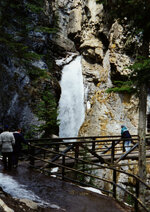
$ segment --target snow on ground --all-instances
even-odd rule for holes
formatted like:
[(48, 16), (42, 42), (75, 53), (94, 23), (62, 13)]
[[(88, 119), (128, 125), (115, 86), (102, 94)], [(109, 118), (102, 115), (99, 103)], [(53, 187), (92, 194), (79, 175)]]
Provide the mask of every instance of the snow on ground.
[(87, 190), (100, 194), (104, 195), (101, 191), (95, 188), (89, 187), (85, 187), (79, 186), (82, 188), (86, 190)]

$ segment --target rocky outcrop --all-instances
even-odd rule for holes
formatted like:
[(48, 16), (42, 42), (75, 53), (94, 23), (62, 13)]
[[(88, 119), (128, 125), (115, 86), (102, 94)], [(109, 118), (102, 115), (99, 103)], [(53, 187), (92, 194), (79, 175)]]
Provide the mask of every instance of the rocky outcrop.
[(42, 208), (39, 207), (38, 204), (30, 200), (20, 199), (21, 200), (12, 197), (8, 194), (1, 189), (3, 188), (0, 188), (0, 211), (3, 212), (13, 212), (17, 211), (20, 212), (24, 211), (31, 212), (42, 211)]
[[(128, 36), (128, 32), (116, 21), (111, 26), (106, 21), (102, 4), (96, 4), (96, 0), (86, 0), (70, 1), (68, 0), (57, 4), (56, 10), (60, 19), (59, 25), (60, 29), (59, 33), (64, 39), (64, 41), (68, 40), (68, 44), (72, 43), (69, 50), (66, 42), (60, 43), (66, 51), (79, 52), (82, 56), (82, 70), (84, 79), (85, 97), (85, 119), (79, 131), (79, 136), (95, 136), (116, 135), (120, 135), (121, 127), (122, 124), (126, 125), (132, 134), (137, 134), (138, 122), (138, 98), (135, 96), (130, 94), (106, 93), (107, 89), (112, 87), (115, 80), (125, 80), (130, 71), (127, 67), (134, 62), (134, 51), (133, 47), (134, 39), (132, 39)], [(123, 182), (125, 183), (130, 180), (118, 175), (119, 182)], [(129, 171), (133, 172), (133, 170), (137, 171), (137, 167), (130, 166)], [(100, 176), (107, 174), (105, 171), (101, 171)], [(62, 40), (58, 38), (57, 43), (62, 42)], [(58, 3), (58, 1), (54, 2)]]
[[(113, 93), (109, 94), (105, 91), (113, 85), (113, 80), (118, 80), (126, 75), (130, 72), (126, 67), (133, 62), (132, 55), (126, 54), (125, 45), (127, 49), (127, 38), (125, 37), (124, 28), (116, 22), (110, 27), (108, 27), (108, 23), (105, 22), (105, 16), (102, 4), (96, 4), (96, 0), (90, 0), (84, 1), (80, 0), (76, 1), (68, 1), (67, 2), (55, 1), (55, 6), (60, 22), (59, 21), (60, 30), (59, 34), (64, 37), (64, 41), (73, 42), (75, 45), (69, 45), (71, 49), (69, 50), (78, 52), (82, 55), (82, 67), (84, 79), (85, 93), (85, 103), (86, 113), (85, 120), (80, 130), (79, 134), (84, 136), (93, 135), (107, 135), (120, 134), (120, 125), (125, 123), (132, 133), (137, 133), (138, 117), (138, 101), (135, 96), (133, 96), (126, 94), (117, 94)], [(68, 52), (68, 45), (64, 43), (60, 45)], [(62, 40), (58, 38), (57, 43), (61, 42)]]

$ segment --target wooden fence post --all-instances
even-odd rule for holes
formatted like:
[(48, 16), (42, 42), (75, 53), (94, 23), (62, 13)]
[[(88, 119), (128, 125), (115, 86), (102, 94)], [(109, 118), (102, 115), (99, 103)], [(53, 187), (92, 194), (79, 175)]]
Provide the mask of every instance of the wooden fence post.
[[(136, 197), (138, 200), (139, 196), (139, 182), (136, 178)], [(138, 212), (138, 202), (139, 201), (135, 200), (135, 203), (134, 207), (136, 212)]]
[(92, 147), (92, 152), (95, 153), (95, 138), (93, 138)]
[[(114, 168), (113, 173), (113, 197), (116, 198), (116, 171)], [(111, 158), (111, 163), (114, 164), (114, 160), (115, 148), (115, 144), (112, 140), (112, 145)]]
[(77, 164), (78, 162), (78, 160), (77, 160), (79, 156), (79, 144), (77, 144), (79, 143), (75, 144), (75, 158)]
[(35, 153), (35, 147), (34, 146), (30, 146), (30, 152), (29, 150), (30, 156), (30, 165), (33, 166), (35, 165), (35, 161), (34, 157)]
[[(65, 172), (65, 167), (62, 167), (62, 180), (64, 180)], [(65, 166), (65, 155), (63, 155), (62, 158), (62, 165)]]
[(116, 170), (114, 168), (113, 173), (113, 196), (116, 200)]
[(114, 142), (112, 140), (112, 145), (111, 158), (111, 162), (113, 165), (114, 162), (114, 158), (115, 150), (114, 146), (115, 148)]
[(45, 160), (46, 157), (46, 151), (44, 149), (44, 153), (43, 156)]

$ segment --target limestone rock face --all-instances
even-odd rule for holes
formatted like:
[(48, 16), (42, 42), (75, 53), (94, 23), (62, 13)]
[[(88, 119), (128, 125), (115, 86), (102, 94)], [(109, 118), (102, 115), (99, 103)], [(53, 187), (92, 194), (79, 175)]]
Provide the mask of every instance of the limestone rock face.
[[(60, 39), (56, 40), (57, 44), (59, 41), (65, 50), (66, 50), (66, 55), (69, 54), (67, 51), (78, 52), (82, 57), (82, 70), (84, 82), (85, 119), (79, 131), (79, 136), (95, 136), (116, 135), (120, 135), (121, 127), (122, 124), (126, 125), (131, 134), (137, 134), (138, 124), (138, 100), (135, 95), (114, 93), (106, 93), (107, 89), (112, 87), (114, 82), (121, 79), (125, 80), (130, 71), (127, 67), (134, 62), (134, 51), (131, 47), (131, 42), (128, 38), (128, 34), (124, 28), (116, 21), (110, 26), (106, 21), (102, 4), (96, 4), (96, 0), (68, 0), (65, 6), (63, 4), (61, 0), (57, 6), (57, 11), (60, 19), (59, 26), (60, 29), (59, 34), (64, 38), (64, 42)], [(125, 178), (124, 174), (118, 174), (118, 180), (119, 184), (126, 188), (126, 183), (131, 181), (128, 177)], [(106, 170), (100, 170), (97, 176), (103, 177), (107, 175), (112, 177), (111, 173), (106, 172)], [(137, 174), (137, 166), (127, 166), (129, 172)], [(150, 99), (148, 96), (148, 111), (150, 111), (150, 107), (149, 105)], [(66, 45), (66, 40), (71, 48), (69, 50), (67, 45)], [(117, 191), (123, 196), (125, 192)], [(58, 3), (58, 0), (54, 1)], [(126, 166), (124, 168), (126, 171)], [(104, 185), (99, 185), (103, 187)]]
[[(138, 119), (138, 101), (135, 96), (133, 96), (126, 94), (121, 94), (113, 93), (109, 94), (105, 91), (109, 88), (112, 87), (113, 83), (112, 79), (119, 80), (119, 76), (125, 76), (130, 72), (126, 67), (133, 62), (133, 58), (128, 55), (124, 49), (127, 38), (125, 36), (123, 27), (116, 22), (109, 28), (104, 18), (105, 16), (102, 4), (96, 4), (96, 0), (60, 1), (56, 0), (55, 5), (60, 22), (59, 23), (60, 30), (59, 35), (61, 34), (62, 38), (56, 40), (66, 51), (79, 52), (82, 56), (82, 68), (84, 80), (85, 94), (85, 110), (86, 108), (85, 120), (80, 130), (79, 134), (80, 136), (99, 135), (107, 135), (120, 134), (120, 128), (121, 124), (125, 124), (129, 129), (131, 133), (137, 133)], [(69, 45), (69, 50), (66, 41)]]
[(66, 51), (72, 51), (72, 52), (76, 51), (75, 46), (73, 41), (68, 38), (68, 26), (71, 12), (73, 16), (73, 10), (72, 12), (73, 7), (73, 3), (72, 0), (66, 0), (64, 1), (56, 0), (52, 2), (52, 8), (54, 15), (55, 18), (58, 19), (59, 30), (58, 33), (52, 36), (51, 39), (53, 41), (60, 47)]
[(125, 68), (126, 67), (130, 64), (132, 64), (132, 58), (125, 54), (124, 49), (123, 51), (125, 43), (124, 42), (125, 38), (123, 34), (123, 30), (122, 26), (117, 23), (117, 20), (112, 26), (112, 27), (109, 33), (110, 33), (110, 41), (109, 45), (110, 51), (110, 63), (114, 65), (116, 67), (116, 71), (123, 75), (125, 75), (129, 74), (129, 69)]
[(82, 8), (80, 7), (78, 7), (76, 8), (72, 10), (71, 10), (69, 18), (68, 30), (68, 34), (73, 34), (81, 31), (82, 14)]

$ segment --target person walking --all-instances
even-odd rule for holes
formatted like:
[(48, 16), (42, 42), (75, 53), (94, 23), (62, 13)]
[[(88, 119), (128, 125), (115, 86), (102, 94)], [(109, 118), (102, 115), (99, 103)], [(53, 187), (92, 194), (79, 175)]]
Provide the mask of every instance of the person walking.
[(23, 134), (22, 136), (21, 130), (20, 128), (16, 128), (18, 129), (13, 133), (15, 140), (15, 145), (13, 147), (13, 153), (12, 158), (13, 166), (15, 169), (18, 165), (18, 162), (19, 158), (22, 148), (22, 143), (27, 144), (26, 139), (25, 141)]
[[(123, 140), (123, 152), (128, 151), (129, 151), (131, 147), (130, 148), (131, 142), (131, 136), (129, 132), (129, 131), (126, 126), (122, 125), (121, 126), (121, 138), (125, 138), (128, 140)], [(130, 139), (127, 139), (128, 138)]]
[(8, 125), (5, 125), (4, 128), (4, 133), (3, 131), (0, 135), (0, 143), (2, 154), (3, 160), (2, 158), (4, 166), (4, 170), (11, 170), (12, 166), (12, 158), (13, 146), (15, 143), (15, 139), (12, 133), (8, 131), (10, 130), (9, 129)]

